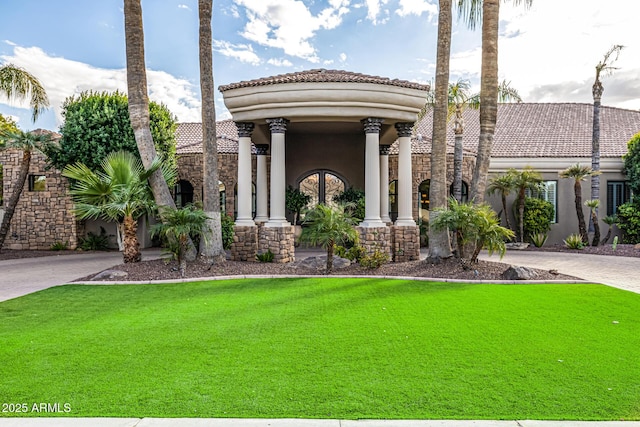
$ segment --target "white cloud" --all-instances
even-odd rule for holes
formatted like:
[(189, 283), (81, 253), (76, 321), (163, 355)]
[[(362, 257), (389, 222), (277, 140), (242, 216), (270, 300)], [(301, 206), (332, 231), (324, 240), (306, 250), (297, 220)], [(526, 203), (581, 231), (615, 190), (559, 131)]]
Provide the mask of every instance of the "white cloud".
[[(39, 48), (14, 46), (13, 56), (0, 56), (1, 62), (12, 63), (29, 71), (42, 83), (50, 99), (51, 107), (54, 111), (58, 126), (63, 122), (62, 114), (62, 104), (66, 98), (88, 90), (99, 91), (127, 91), (126, 69), (105, 69), (93, 67), (87, 64), (49, 55)], [(148, 70), (147, 74), (149, 95), (151, 100), (164, 103), (181, 121), (199, 121), (201, 116), (200, 109), (200, 101), (194, 92), (194, 87), (189, 81), (177, 78), (165, 72)], [(23, 108), (30, 108), (25, 104), (19, 104), (0, 99), (4, 103)]]
[(225, 41), (213, 40), (213, 49), (225, 56), (239, 60), (239, 61), (253, 65), (258, 65), (262, 62), (258, 55), (253, 50), (252, 46), (247, 44), (241, 44), (235, 45)]
[[(365, 0), (367, 11), (367, 19), (371, 21), (374, 25), (383, 24), (389, 20), (388, 11), (382, 11), (382, 7), (387, 4), (390, 0)], [(378, 18), (381, 14), (385, 16), (382, 18)]]
[(185, 9), (191, 11), (191, 9), (188, 5), (184, 4), (180, 4), (179, 3), (178, 8), (183, 9)]
[(294, 65), (289, 61), (285, 59), (280, 59), (272, 58), (267, 61), (268, 64), (280, 67), (290, 67)]
[(339, 55), (340, 59), (341, 62), (345, 62), (347, 59), (347, 54), (343, 52)]
[(438, 6), (435, 4), (427, 0), (400, 0), (399, 3), (400, 8), (396, 10), (397, 14), (402, 17), (413, 14), (419, 16), (426, 12), (430, 18), (438, 13)]
[(330, 7), (323, 9), (318, 15), (314, 16), (304, 3), (298, 0), (236, 0), (237, 5), (245, 6), (248, 20), (241, 35), (247, 39), (265, 46), (282, 49), (288, 55), (305, 59), (314, 63), (320, 62), (316, 50), (311, 42), (317, 31), (334, 29), (341, 24), (343, 16), (349, 11), (348, 6), (351, 0), (330, 0)]

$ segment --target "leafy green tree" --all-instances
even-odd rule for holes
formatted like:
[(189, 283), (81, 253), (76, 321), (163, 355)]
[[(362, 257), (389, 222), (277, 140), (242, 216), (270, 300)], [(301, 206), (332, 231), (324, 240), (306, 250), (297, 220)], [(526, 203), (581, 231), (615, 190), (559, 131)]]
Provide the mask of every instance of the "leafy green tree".
[(307, 242), (313, 245), (320, 245), (327, 250), (327, 255), (326, 274), (332, 273), (333, 265), (333, 257), (335, 246), (358, 240), (358, 236), (355, 226), (355, 220), (346, 210), (344, 205), (340, 205), (332, 207), (324, 204), (318, 204), (306, 214), (303, 224), (307, 226), (303, 228), (300, 238), (300, 242)]
[[(7, 133), (14, 133), (19, 131), (19, 130), (15, 122), (11, 118), (5, 117), (1, 114), (0, 115), (0, 134)], [(2, 144), (1, 140), (0, 144)]]
[(629, 181), (630, 187), (634, 194), (640, 194), (640, 133), (636, 133), (627, 144), (628, 149), (627, 153), (623, 156), (624, 164), (623, 171)]
[(187, 266), (186, 253), (188, 249), (189, 239), (204, 238), (208, 238), (208, 234), (206, 231), (207, 216), (205, 212), (192, 204), (190, 204), (180, 209), (165, 207), (160, 208), (161, 223), (152, 226), (151, 231), (151, 236), (160, 236), (167, 239), (170, 248), (175, 247), (171, 251), (178, 261), (181, 277), (185, 276)]
[(301, 214), (302, 209), (303, 209), (308, 205), (311, 200), (311, 196), (290, 185), (289, 185), (286, 191), (285, 196), (285, 201), (287, 209), (294, 214), (293, 223), (294, 226), (297, 225), (297, 221)]
[(332, 201), (336, 203), (345, 205), (345, 210), (353, 217), (356, 222), (361, 222), (365, 216), (365, 191), (351, 187), (341, 193), (334, 196)]
[(617, 212), (618, 222), (618, 226), (622, 232), (622, 239), (624, 243), (635, 244), (640, 243), (640, 196), (631, 201), (619, 206)]
[(545, 234), (550, 230), (550, 226), (555, 214), (553, 204), (545, 200), (533, 197), (525, 197), (525, 204), (523, 221), (525, 237), (526, 236), (530, 237)]
[(32, 112), (32, 120), (34, 123), (49, 105), (48, 97), (45, 90), (37, 78), (23, 69), (10, 64), (0, 65), (0, 92), (10, 99), (24, 100), (28, 99)]
[(139, 262), (141, 257), (137, 235), (137, 221), (143, 214), (151, 212), (156, 207), (148, 182), (149, 176), (157, 170), (161, 170), (167, 183), (175, 181), (176, 174), (175, 169), (164, 166), (159, 157), (155, 159), (150, 169), (146, 170), (141, 161), (128, 151), (120, 151), (109, 154), (103, 161), (99, 173), (81, 163), (77, 163), (64, 168), (62, 175), (73, 180), (70, 192), (75, 203), (74, 212), (79, 219), (100, 219), (117, 222), (123, 236), (123, 259), (124, 263)]
[(593, 171), (591, 167), (587, 166), (583, 166), (578, 163), (560, 172), (559, 175), (562, 178), (573, 179), (574, 181), (575, 207), (578, 220), (578, 229), (579, 233), (582, 237), (583, 244), (588, 246), (588, 239), (587, 228), (584, 216), (582, 200), (582, 189), (581, 182), (585, 180), (586, 178), (595, 174), (600, 174), (600, 171)]
[[(56, 168), (62, 170), (68, 165), (80, 162), (93, 170), (99, 169), (105, 157), (111, 152), (123, 150), (134, 153), (135, 157), (140, 158), (129, 117), (127, 96), (117, 91), (112, 93), (88, 91), (66, 99), (63, 105), (64, 124), (59, 128), (62, 135), (59, 145), (48, 150), (49, 163)], [(176, 119), (165, 105), (150, 102), (149, 107), (152, 134), (158, 151), (169, 167), (176, 167), (176, 140), (175, 133), (177, 126)]]
[[(22, 158), (17, 179), (14, 185), (13, 191), (5, 206), (5, 211), (0, 228), (0, 248), (2, 248), (9, 230), (10, 224), (26, 182), (31, 161), (33, 151), (45, 151), (47, 146), (51, 144), (51, 133), (44, 131), (40, 131), (26, 132), (19, 130), (16, 132), (5, 132), (0, 135), (0, 150), (8, 150), (13, 149), (22, 151)], [(2, 182), (0, 179), (0, 186)]]

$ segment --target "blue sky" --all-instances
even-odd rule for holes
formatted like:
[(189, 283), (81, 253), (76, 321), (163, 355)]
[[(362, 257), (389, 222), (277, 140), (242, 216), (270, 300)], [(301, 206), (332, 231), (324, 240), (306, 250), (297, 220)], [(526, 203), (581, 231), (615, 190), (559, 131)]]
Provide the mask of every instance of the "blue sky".
[[(213, 44), (214, 48), (214, 72), (216, 85), (315, 68), (337, 69), (428, 83), (434, 76), (437, 26), (437, 0), (214, 0)], [(640, 9), (638, 0), (533, 0), (533, 8), (513, 7), (509, 0), (501, 6), (500, 77), (510, 81), (527, 102), (590, 102), (595, 65), (613, 44), (626, 45), (616, 65), (621, 68), (604, 80), (603, 104), (640, 110), (640, 39), (637, 35), (636, 22)], [(61, 106), (65, 99), (84, 90), (126, 91), (123, 0), (0, 0), (0, 64), (12, 63), (28, 70), (42, 82), (51, 100), (52, 108), (35, 124), (30, 122), (30, 110), (14, 101), (0, 98), (0, 114), (12, 116), (23, 129), (43, 128), (55, 130), (62, 124)], [(184, 122), (200, 120), (197, 0), (142, 0), (150, 99), (164, 103)], [(451, 79), (468, 78), (477, 90), (480, 72), (480, 31), (470, 32), (463, 23), (458, 23), (454, 12), (454, 29), (452, 45)], [(218, 92), (216, 109), (219, 120), (230, 117)]]

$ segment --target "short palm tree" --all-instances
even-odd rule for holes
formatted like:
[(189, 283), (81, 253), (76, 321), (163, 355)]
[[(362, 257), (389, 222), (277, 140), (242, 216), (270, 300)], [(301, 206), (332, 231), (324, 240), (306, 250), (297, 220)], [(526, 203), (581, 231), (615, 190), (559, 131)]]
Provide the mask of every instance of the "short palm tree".
[(592, 246), (597, 247), (600, 242), (600, 229), (598, 221), (598, 209), (600, 201), (596, 199), (594, 200), (589, 200), (585, 201), (585, 205), (590, 208), (591, 214), (591, 221), (593, 225), (594, 229), (594, 234), (592, 242)]
[(170, 251), (176, 256), (179, 266), (181, 276), (184, 277), (187, 265), (186, 254), (189, 247), (189, 239), (199, 237), (203, 239), (208, 239), (209, 235), (207, 225), (208, 216), (204, 211), (191, 204), (179, 209), (164, 207), (160, 209), (160, 217), (162, 222), (154, 225), (151, 229), (151, 236), (160, 236), (166, 238), (171, 249)]
[(32, 75), (23, 69), (10, 64), (0, 65), (0, 92), (10, 99), (14, 98), (19, 100), (28, 99), (32, 110), (32, 120), (35, 122), (39, 116), (49, 105), (49, 101), (45, 90), (39, 81)]
[(579, 233), (582, 238), (583, 244), (588, 245), (588, 239), (587, 228), (584, 216), (582, 200), (582, 189), (581, 182), (587, 178), (595, 174), (600, 174), (600, 171), (593, 171), (591, 167), (587, 166), (583, 166), (578, 163), (560, 172), (559, 175), (562, 178), (574, 179), (574, 184), (575, 204), (578, 221), (578, 229)]
[(524, 242), (524, 213), (526, 190), (535, 191), (539, 190), (542, 183), (542, 175), (531, 167), (526, 166), (523, 170), (510, 169), (507, 173), (512, 175), (513, 183), (513, 187), (517, 192), (518, 219), (519, 225), (519, 234), (518, 236), (519, 242)]
[(355, 221), (351, 215), (345, 211), (345, 205), (339, 205), (331, 207), (323, 204), (318, 204), (311, 210), (307, 212), (303, 225), (304, 225), (300, 239), (301, 242), (307, 242), (313, 245), (320, 245), (327, 250), (327, 255), (326, 274), (332, 273), (333, 265), (333, 257), (335, 245), (358, 240), (358, 234), (355, 228)]
[(618, 219), (616, 215), (608, 215), (603, 218), (603, 222), (608, 225), (608, 229), (607, 233), (600, 243), (601, 244), (603, 245), (607, 243), (611, 237), (613, 226), (617, 224), (618, 223)]
[(151, 212), (155, 208), (155, 204), (148, 182), (149, 176), (157, 170), (162, 169), (165, 179), (172, 183), (175, 178), (175, 172), (162, 167), (162, 161), (158, 158), (154, 159), (150, 169), (145, 170), (143, 163), (131, 153), (124, 151), (110, 153), (102, 162), (102, 171), (93, 171), (83, 164), (68, 165), (63, 171), (62, 175), (72, 180), (71, 192), (75, 205), (74, 212), (79, 219), (102, 219), (116, 222), (123, 235), (123, 259), (125, 263), (137, 262), (141, 260), (141, 256), (137, 234), (137, 221), (143, 214)]
[(28, 174), (31, 162), (32, 155), (34, 151), (43, 151), (52, 141), (51, 133), (44, 131), (40, 131), (26, 132), (18, 130), (13, 132), (9, 131), (0, 134), (0, 150), (8, 150), (13, 149), (22, 151), (22, 158), (18, 175), (18, 178), (14, 184), (13, 192), (7, 201), (5, 208), (5, 213), (0, 228), (0, 248), (2, 248), (9, 230), (10, 224), (24, 187)]
[(487, 188), (488, 194), (491, 195), (497, 193), (501, 196), (502, 210), (504, 214), (506, 226), (508, 229), (512, 229), (507, 208), (506, 198), (514, 189), (513, 174), (505, 173), (494, 177), (491, 179)]

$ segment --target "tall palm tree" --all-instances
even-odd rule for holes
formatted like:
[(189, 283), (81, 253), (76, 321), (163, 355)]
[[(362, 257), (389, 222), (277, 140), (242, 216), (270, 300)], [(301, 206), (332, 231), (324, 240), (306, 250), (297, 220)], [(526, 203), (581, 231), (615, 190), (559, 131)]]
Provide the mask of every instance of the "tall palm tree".
[(524, 242), (524, 211), (526, 194), (527, 190), (531, 191), (535, 191), (539, 190), (542, 183), (542, 177), (539, 172), (538, 172), (531, 167), (526, 167), (522, 170), (510, 169), (507, 173), (512, 175), (513, 183), (513, 187), (517, 192), (518, 219), (519, 225), (519, 232), (518, 238), (519, 242)]
[(20, 100), (24, 100), (29, 99), (29, 103), (32, 110), (32, 120), (34, 123), (49, 105), (48, 97), (45, 90), (37, 78), (23, 69), (10, 64), (0, 65), (0, 93), (5, 95), (10, 99), (14, 98)]
[(573, 179), (574, 181), (575, 207), (578, 220), (578, 230), (584, 244), (588, 246), (588, 239), (587, 228), (584, 215), (582, 201), (582, 191), (581, 182), (594, 174), (599, 174), (602, 172), (592, 170), (592, 168), (588, 166), (583, 166), (578, 163), (567, 168), (559, 173), (560, 178), (564, 178)]
[[(614, 45), (606, 52), (602, 60), (596, 66), (596, 75), (594, 83), (592, 87), (592, 93), (594, 102), (593, 109), (592, 147), (592, 162), (591, 169), (594, 171), (600, 171), (600, 113), (601, 99), (604, 89), (600, 79), (601, 75), (607, 75), (612, 73), (618, 67), (613, 67), (613, 63), (617, 60), (620, 52), (624, 46), (620, 45)], [(600, 186), (599, 175), (591, 175), (591, 200), (599, 200)], [(596, 218), (597, 218), (598, 211), (597, 207), (595, 208)], [(590, 221), (591, 225), (594, 222)]]
[(214, 86), (212, 47), (212, 32), (211, 27), (213, 0), (199, 0), (199, 41), (200, 79), (202, 102), (203, 156), (203, 205), (205, 214), (207, 218), (207, 225), (204, 229), (207, 237), (200, 240), (200, 249), (201, 255), (207, 258), (209, 262), (223, 262), (225, 258), (222, 235), (219, 188), (218, 158), (217, 153), (216, 120)]
[(0, 136), (0, 150), (8, 150), (13, 149), (22, 151), (22, 157), (17, 180), (15, 181), (13, 190), (5, 206), (5, 211), (0, 228), (0, 248), (2, 248), (9, 230), (10, 224), (26, 182), (31, 162), (33, 152), (38, 151), (43, 152), (52, 140), (51, 133), (44, 131), (23, 132), (19, 130), (14, 132), (3, 132)]
[(303, 229), (300, 239), (301, 242), (307, 242), (313, 245), (320, 245), (327, 250), (327, 255), (326, 274), (332, 273), (333, 265), (333, 255), (336, 244), (343, 244), (347, 242), (353, 242), (358, 240), (358, 235), (355, 226), (356, 222), (352, 216), (345, 210), (345, 205), (341, 204), (334, 206), (330, 206), (323, 204), (318, 204), (313, 209), (306, 213), (303, 224), (307, 225)]
[(70, 193), (74, 201), (74, 213), (80, 219), (100, 219), (116, 222), (123, 235), (124, 248), (123, 253), (123, 259), (124, 263), (138, 262), (142, 260), (137, 235), (137, 222), (140, 216), (153, 210), (155, 205), (148, 181), (152, 174), (159, 171), (163, 174), (163, 179), (170, 181), (175, 180), (175, 172), (162, 167), (162, 162), (158, 157), (151, 163), (151, 167), (146, 170), (141, 162), (131, 153), (124, 151), (109, 153), (102, 163), (102, 171), (95, 172), (82, 163), (70, 164), (63, 170), (62, 175), (72, 180)]
[(514, 176), (510, 173), (506, 173), (495, 176), (491, 179), (487, 188), (487, 192), (490, 196), (498, 192), (500, 194), (502, 206), (502, 211), (505, 217), (505, 222), (508, 229), (512, 229), (507, 208), (506, 198), (514, 188)]
[[(452, 22), (452, 0), (439, 0), (439, 8), (437, 50), (434, 104), (433, 115), (433, 127), (432, 134), (430, 200), (429, 219), (431, 224), (440, 213), (439, 208), (445, 208), (447, 204), (448, 190), (446, 176), (446, 136), (449, 105), (448, 87)], [(446, 258), (451, 256), (451, 247), (448, 231), (429, 227), (429, 258), (434, 259)]]
[[(470, 197), (476, 203), (483, 203), (486, 188), (497, 115), (498, 90), (498, 62), (499, 12), (500, 0), (458, 0), (459, 11), (472, 30), (482, 17), (482, 56), (480, 102), (480, 132), (478, 146), (478, 152), (472, 180)], [(524, 3), (528, 8), (534, 0), (511, 0), (517, 5)]]

